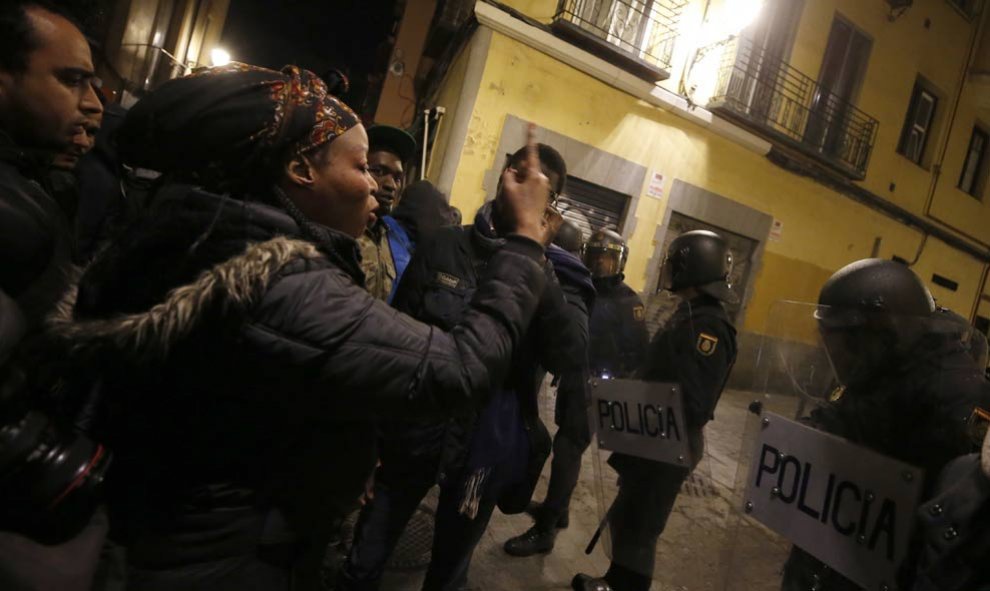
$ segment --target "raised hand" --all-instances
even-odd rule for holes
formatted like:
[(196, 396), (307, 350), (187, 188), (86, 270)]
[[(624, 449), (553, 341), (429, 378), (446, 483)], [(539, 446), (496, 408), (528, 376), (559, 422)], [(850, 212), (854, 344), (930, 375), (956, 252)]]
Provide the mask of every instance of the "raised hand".
[(527, 157), (520, 167), (507, 169), (502, 177), (503, 203), (505, 207), (506, 220), (510, 225), (513, 232), (546, 245), (550, 243), (561, 223), (560, 215), (548, 207), (549, 195), (549, 182), (541, 169), (534, 134), (535, 127), (531, 122), (527, 130)]

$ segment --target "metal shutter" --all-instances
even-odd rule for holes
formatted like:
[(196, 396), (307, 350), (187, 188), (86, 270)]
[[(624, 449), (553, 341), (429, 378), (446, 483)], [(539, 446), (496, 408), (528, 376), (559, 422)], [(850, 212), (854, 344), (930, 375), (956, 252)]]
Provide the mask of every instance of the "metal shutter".
[(586, 233), (586, 238), (593, 231), (603, 228), (611, 229), (621, 233), (624, 217), (631, 196), (568, 175), (565, 191), (558, 201), (559, 210), (578, 209), (588, 220), (591, 228), (582, 228)]

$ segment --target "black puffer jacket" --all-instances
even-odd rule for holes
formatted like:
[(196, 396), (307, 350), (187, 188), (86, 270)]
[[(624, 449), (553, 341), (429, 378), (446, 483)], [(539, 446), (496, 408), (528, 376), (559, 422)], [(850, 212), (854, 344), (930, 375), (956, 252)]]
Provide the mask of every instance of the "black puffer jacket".
[[(546, 371), (557, 373), (582, 368), (587, 358), (588, 329), (587, 325), (590, 283), (584, 270), (587, 287), (576, 285), (574, 281), (559, 282), (551, 266), (545, 270), (548, 286), (529, 330), (515, 352), (511, 370), (504, 378), (485, 385), (515, 395), (520, 416), (505, 416), (506, 410), (496, 420), (493, 409), (488, 409), (490, 422), (482, 425), (485, 413), (470, 413), (456, 421), (399, 421), (389, 424), (383, 440), (383, 463), (392, 462), (392, 471), (434, 469), (455, 475), (474, 460), (483, 464), (504, 463), (522, 472), (526, 461), (515, 456), (524, 455), (527, 450), (514, 448), (508, 443), (517, 429), (535, 429), (539, 420), (537, 395)], [(489, 272), (504, 241), (494, 230), (490, 202), (477, 213), (473, 226), (441, 228), (432, 239), (419, 246), (397, 291), (394, 306), (410, 315), (443, 329), (462, 322), (485, 274)], [(477, 450), (476, 434), (487, 427), (492, 439), (502, 442), (499, 449)]]
[(36, 330), (44, 318), (62, 297), (72, 278), (72, 234), (69, 220), (56, 201), (41, 183), (46, 181), (47, 165), (51, 159), (19, 149), (7, 136), (0, 132), (0, 291), (6, 293), (23, 311), (31, 331)]
[(542, 247), (532, 241), (513, 237), (496, 253), (463, 321), (447, 333), (417, 322), (373, 299), (363, 288), (354, 239), (331, 231), (329, 245), (319, 248), (301, 239), (297, 224), (281, 210), (258, 203), (219, 197), (187, 186), (173, 185), (163, 188), (145, 222), (131, 228), (88, 269), (80, 285), (75, 317), (58, 323), (55, 335), (81, 367), (98, 369), (103, 401), (96, 429), (118, 453), (109, 480), (116, 533), (130, 545), (129, 560), (152, 567), (205, 561), (243, 551), (245, 546), (312, 532), (355, 502), (376, 462), (374, 416), (431, 416), (480, 403), (476, 397), (501, 377), (545, 287)]

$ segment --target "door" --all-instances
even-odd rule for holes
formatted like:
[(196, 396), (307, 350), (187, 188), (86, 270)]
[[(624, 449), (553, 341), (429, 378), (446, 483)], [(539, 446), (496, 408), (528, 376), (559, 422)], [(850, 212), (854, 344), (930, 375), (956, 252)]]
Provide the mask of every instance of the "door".
[(758, 19), (742, 32), (737, 60), (737, 69), (741, 70), (750, 82), (748, 95), (745, 99), (749, 106), (749, 114), (757, 122), (770, 124), (774, 127), (787, 127), (784, 117), (788, 102), (786, 76), (787, 62), (803, 7), (803, 0), (772, 0), (765, 4)]
[(848, 21), (837, 15), (833, 21), (816, 89), (811, 99), (810, 117), (805, 135), (805, 142), (824, 154), (846, 160), (844, 156), (847, 149), (851, 148), (847, 138), (847, 124), (852, 104), (855, 100), (865, 73), (872, 44), (871, 40)]

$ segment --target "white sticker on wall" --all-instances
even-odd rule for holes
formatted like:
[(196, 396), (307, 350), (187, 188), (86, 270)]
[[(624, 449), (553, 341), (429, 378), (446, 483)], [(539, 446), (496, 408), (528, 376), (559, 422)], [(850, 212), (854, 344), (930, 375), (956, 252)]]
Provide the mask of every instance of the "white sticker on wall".
[(649, 184), (647, 190), (647, 196), (660, 199), (659, 198), (663, 198), (664, 175), (661, 173), (653, 171), (651, 175)]
[(772, 227), (769, 234), (769, 241), (778, 241), (782, 240), (783, 225), (782, 221), (775, 218), (773, 222)]

